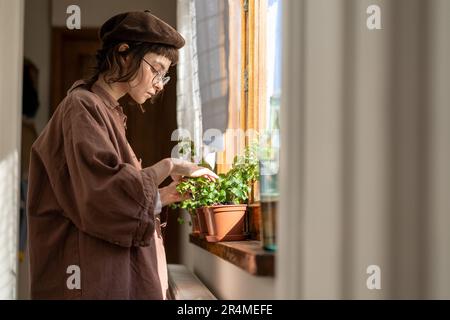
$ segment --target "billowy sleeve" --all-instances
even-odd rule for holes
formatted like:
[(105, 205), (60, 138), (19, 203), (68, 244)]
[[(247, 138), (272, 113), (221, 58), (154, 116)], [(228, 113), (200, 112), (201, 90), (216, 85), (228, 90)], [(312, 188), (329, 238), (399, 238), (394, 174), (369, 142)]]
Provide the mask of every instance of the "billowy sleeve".
[(155, 218), (154, 211), (157, 210), (158, 190), (156, 175), (152, 168), (145, 168), (140, 170), (130, 164), (121, 162), (117, 151), (111, 140), (101, 117), (81, 102), (74, 101), (63, 117), (64, 152), (66, 157), (68, 176), (70, 186), (67, 191), (73, 199), (71, 207), (63, 208), (66, 215), (81, 230), (91, 235), (124, 247), (137, 246), (149, 246), (155, 227)]

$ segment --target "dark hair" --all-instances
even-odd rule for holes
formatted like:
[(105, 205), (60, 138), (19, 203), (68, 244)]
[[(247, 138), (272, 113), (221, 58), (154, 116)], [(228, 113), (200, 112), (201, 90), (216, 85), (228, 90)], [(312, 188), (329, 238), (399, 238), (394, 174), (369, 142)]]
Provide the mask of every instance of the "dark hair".
[[(178, 63), (178, 51), (175, 47), (168, 45), (143, 42), (123, 41), (125, 42), (104, 43), (102, 49), (98, 50), (96, 56), (97, 63), (94, 70), (94, 74), (89, 81), (92, 85), (96, 81), (101, 73), (105, 73), (105, 81), (110, 84), (116, 82), (125, 82), (133, 80), (137, 76), (137, 72), (140, 68), (141, 62), (145, 55), (150, 52), (168, 58), (171, 62), (172, 66)], [(131, 56), (131, 62), (128, 68), (122, 63), (120, 57)], [(118, 52), (120, 45), (125, 43), (129, 45), (129, 49), (122, 52)]]

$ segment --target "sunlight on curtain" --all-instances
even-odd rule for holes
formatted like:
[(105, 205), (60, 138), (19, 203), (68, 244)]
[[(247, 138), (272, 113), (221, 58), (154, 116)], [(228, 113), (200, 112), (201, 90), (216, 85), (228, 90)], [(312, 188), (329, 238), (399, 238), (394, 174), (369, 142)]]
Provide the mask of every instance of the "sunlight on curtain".
[(197, 156), (201, 154), (202, 136), (202, 119), (201, 100), (199, 88), (197, 45), (196, 9), (194, 0), (177, 0), (177, 25), (178, 31), (182, 34), (186, 41), (186, 45), (180, 50), (180, 57), (177, 69), (177, 112), (178, 136), (173, 136), (172, 140), (177, 140), (181, 138), (192, 140), (194, 143), (195, 153)]
[[(240, 61), (239, 57), (240, 49), (240, 29), (240, 20), (239, 1), (235, 0), (226, 1), (220, 0), (195, 0), (187, 1), (179, 0), (177, 9), (178, 13), (178, 29), (186, 40), (186, 45), (180, 52), (180, 62), (178, 67), (177, 106), (177, 114), (179, 133), (189, 137), (195, 144), (196, 161), (201, 161), (199, 155), (206, 157), (207, 161), (214, 167), (215, 159), (215, 153), (224, 149), (223, 135), (229, 126), (229, 108), (231, 102), (234, 109), (239, 108), (240, 88)], [(233, 34), (233, 43), (230, 38), (230, 30), (238, 31)], [(231, 17), (231, 12), (237, 13), (237, 17)], [(233, 63), (233, 68), (229, 68), (230, 63)], [(172, 140), (177, 140), (175, 134)]]
[(223, 150), (223, 134), (227, 128), (228, 108), (228, 64), (229, 48), (228, 25), (228, 5), (227, 1), (219, 0), (196, 0), (197, 26), (197, 40), (199, 72), (200, 91), (202, 103), (202, 123), (205, 133), (203, 154), (208, 163), (213, 166), (216, 159), (215, 152)]
[(228, 34), (228, 5), (227, 1), (219, 0), (196, 0), (197, 36), (198, 59), (199, 71), (200, 92), (202, 103), (203, 125), (204, 130), (212, 128), (217, 129), (224, 133), (227, 126), (228, 104), (228, 57), (229, 53)]
[(207, 146), (205, 152), (216, 152), (208, 155), (217, 161), (217, 171), (222, 173), (228, 171), (235, 155), (243, 148), (244, 134), (241, 130), (241, 99), (242, 90), (241, 86), (242, 66), (242, 23), (241, 19), (242, 11), (240, 0), (232, 0), (224, 1), (196, 0), (198, 11), (197, 15), (199, 38), (198, 36), (200, 88), (202, 98), (203, 126), (207, 133), (215, 136), (211, 140), (207, 134), (204, 141)]

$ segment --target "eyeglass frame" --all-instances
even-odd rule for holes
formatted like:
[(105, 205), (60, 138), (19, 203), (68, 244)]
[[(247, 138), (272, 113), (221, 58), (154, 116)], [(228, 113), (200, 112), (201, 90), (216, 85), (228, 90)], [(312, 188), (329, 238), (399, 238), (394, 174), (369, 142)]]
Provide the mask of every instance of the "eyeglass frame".
[[(152, 73), (156, 74), (152, 81), (152, 84), (156, 84), (160, 82), (164, 85), (163, 86), (167, 85), (167, 84), (170, 80), (171, 79), (170, 76), (161, 75), (161, 73), (151, 64), (144, 58), (143, 57), (143, 61), (147, 63), (150, 66)], [(160, 79), (158, 80), (155, 83), (155, 79)]]

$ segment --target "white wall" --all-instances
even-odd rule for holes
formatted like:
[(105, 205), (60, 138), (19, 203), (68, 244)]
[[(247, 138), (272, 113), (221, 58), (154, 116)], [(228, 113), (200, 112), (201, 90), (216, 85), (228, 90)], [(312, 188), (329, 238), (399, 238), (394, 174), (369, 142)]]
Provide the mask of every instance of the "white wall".
[(23, 34), (24, 6), (22, 1), (0, 0), (0, 42), (2, 46), (0, 53), (0, 299), (14, 299), (16, 295), (17, 249), (19, 206), (19, 183), (21, 111), (22, 76)]

